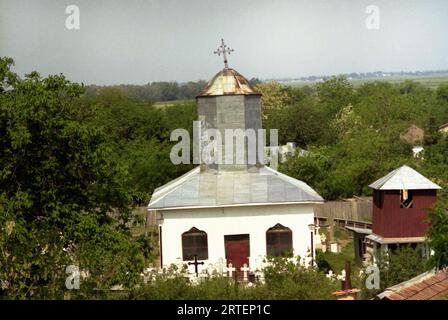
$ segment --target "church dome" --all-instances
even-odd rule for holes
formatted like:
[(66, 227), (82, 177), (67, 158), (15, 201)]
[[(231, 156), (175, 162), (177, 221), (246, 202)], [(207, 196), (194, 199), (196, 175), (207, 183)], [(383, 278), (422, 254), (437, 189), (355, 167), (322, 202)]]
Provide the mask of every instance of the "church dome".
[(260, 93), (256, 92), (250, 85), (247, 79), (233, 69), (229, 68), (225, 68), (217, 73), (209, 82), (205, 88), (197, 97), (208, 96), (231, 95), (260, 95)]

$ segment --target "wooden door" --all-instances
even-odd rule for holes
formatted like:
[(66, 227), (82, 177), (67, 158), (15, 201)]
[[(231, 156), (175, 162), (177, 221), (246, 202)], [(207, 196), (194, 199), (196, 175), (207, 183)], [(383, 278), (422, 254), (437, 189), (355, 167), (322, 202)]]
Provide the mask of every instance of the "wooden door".
[(249, 265), (250, 247), (249, 234), (242, 234), (238, 235), (224, 235), (225, 245), (225, 250), (227, 265), (230, 263), (236, 268), (235, 272), (238, 277), (242, 277), (241, 267), (245, 264)]

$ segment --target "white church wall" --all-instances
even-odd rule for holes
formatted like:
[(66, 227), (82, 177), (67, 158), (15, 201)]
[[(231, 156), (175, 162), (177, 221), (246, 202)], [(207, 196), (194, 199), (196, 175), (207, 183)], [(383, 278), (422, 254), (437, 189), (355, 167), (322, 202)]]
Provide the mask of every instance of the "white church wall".
[[(311, 233), (307, 225), (314, 223), (314, 215), (313, 204), (289, 204), (284, 205), (244, 206), (232, 207), (171, 210), (161, 212), (163, 217), (162, 228), (162, 236), (163, 264), (168, 265), (172, 263), (177, 263), (182, 260), (182, 234), (194, 227), (206, 232), (208, 237), (208, 255), (209, 259), (204, 261), (204, 266), (199, 266), (199, 270), (206, 268), (209, 263), (216, 264), (220, 259), (225, 259), (224, 235), (249, 234), (250, 248), (250, 254), (249, 263), (252, 270), (261, 267), (262, 259), (266, 254), (266, 231), (270, 228), (279, 223), (291, 229), (293, 234), (293, 245), (294, 255), (304, 257), (309, 256)], [(190, 266), (190, 271), (194, 272), (194, 267)]]

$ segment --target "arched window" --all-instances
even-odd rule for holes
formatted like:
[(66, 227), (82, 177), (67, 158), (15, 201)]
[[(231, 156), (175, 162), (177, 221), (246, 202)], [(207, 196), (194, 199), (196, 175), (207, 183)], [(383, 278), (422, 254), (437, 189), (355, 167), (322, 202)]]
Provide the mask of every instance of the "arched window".
[(291, 257), (293, 253), (292, 238), (292, 230), (280, 224), (276, 224), (275, 226), (267, 230), (266, 234), (267, 252), (267, 256), (271, 256), (278, 257), (280, 256)]
[(195, 226), (188, 231), (182, 234), (182, 247), (183, 259), (184, 261), (189, 260), (194, 260), (194, 256), (197, 255), (197, 260), (204, 260), (208, 259), (208, 248), (207, 233), (198, 229)]

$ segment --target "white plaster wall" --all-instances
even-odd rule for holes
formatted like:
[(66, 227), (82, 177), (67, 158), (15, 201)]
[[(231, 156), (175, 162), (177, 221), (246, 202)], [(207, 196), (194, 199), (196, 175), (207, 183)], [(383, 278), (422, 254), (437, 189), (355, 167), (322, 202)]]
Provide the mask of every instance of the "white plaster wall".
[[(249, 263), (252, 270), (259, 268), (262, 261), (261, 257), (266, 256), (266, 231), (270, 228), (279, 223), (291, 229), (293, 233), (293, 247), (295, 256), (308, 257), (311, 241), (311, 234), (308, 225), (314, 223), (314, 215), (313, 204), (287, 204), (283, 205), (246, 206), (234, 207), (191, 209), (158, 211), (162, 218), (162, 237), (163, 265), (169, 265), (182, 259), (182, 249), (181, 234), (195, 227), (208, 233), (208, 253), (209, 259), (205, 261), (204, 267), (211, 263), (216, 264), (220, 258), (225, 259), (224, 235), (241, 234), (249, 234), (250, 240), (250, 254)], [(193, 272), (194, 267), (190, 265), (190, 271)]]

